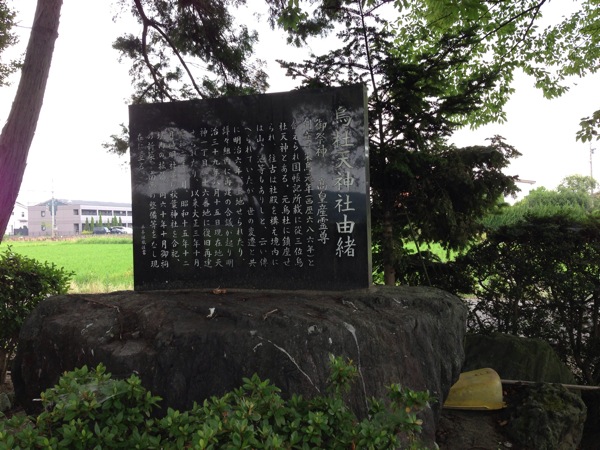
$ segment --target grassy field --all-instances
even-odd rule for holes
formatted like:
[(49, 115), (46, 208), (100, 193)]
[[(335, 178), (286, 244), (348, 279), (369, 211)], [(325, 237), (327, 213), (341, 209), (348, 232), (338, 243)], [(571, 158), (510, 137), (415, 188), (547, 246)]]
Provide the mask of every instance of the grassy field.
[(46, 261), (74, 272), (71, 285), (71, 292), (108, 292), (118, 290), (133, 290), (133, 269), (132, 242), (131, 237), (113, 236), (102, 236), (65, 240), (5, 240), (0, 245), (0, 252), (4, 252), (8, 246), (11, 246), (14, 252), (41, 261)]
[[(108, 235), (62, 240), (6, 240), (0, 244), (0, 252), (4, 252), (9, 245), (15, 252), (40, 261), (47, 261), (74, 273), (71, 284), (71, 293), (94, 293), (133, 289), (133, 252), (131, 236), (120, 236)], [(439, 255), (442, 260), (447, 260), (445, 251), (435, 244), (429, 249)], [(383, 274), (374, 274), (377, 283), (382, 283)]]

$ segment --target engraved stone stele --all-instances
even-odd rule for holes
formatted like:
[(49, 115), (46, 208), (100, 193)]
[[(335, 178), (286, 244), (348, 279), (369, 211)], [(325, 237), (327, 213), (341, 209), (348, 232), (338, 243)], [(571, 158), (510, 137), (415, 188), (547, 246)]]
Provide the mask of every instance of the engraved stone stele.
[(370, 287), (371, 261), (368, 138), (366, 90), (363, 84), (341, 87), (213, 99), (130, 106), (131, 166), (134, 237), (134, 285), (136, 290), (205, 287), (234, 288), (340, 290)]

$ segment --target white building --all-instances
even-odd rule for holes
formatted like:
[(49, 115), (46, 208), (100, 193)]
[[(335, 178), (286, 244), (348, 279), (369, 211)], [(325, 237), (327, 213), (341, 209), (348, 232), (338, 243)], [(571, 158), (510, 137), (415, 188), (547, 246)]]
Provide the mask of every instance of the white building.
[(10, 217), (6, 231), (6, 235), (26, 235), (28, 227), (28, 210), (27, 206), (23, 205), (22, 203), (16, 202)]
[[(28, 208), (29, 218), (29, 236), (52, 236), (52, 227), (54, 227), (54, 236), (72, 236), (82, 233), (86, 225), (102, 226), (99, 223), (110, 224), (114, 217), (117, 223), (126, 227), (132, 228), (132, 209), (130, 203), (123, 203), (90, 201), (53, 199)], [(54, 209), (55, 214), (51, 214)]]

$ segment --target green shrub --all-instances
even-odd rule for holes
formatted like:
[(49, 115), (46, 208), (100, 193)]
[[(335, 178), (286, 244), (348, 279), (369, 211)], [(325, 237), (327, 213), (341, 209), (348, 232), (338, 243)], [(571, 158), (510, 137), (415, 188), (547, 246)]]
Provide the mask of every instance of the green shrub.
[(454, 291), (477, 297), (475, 301), (470, 303), (471, 309), (467, 325), (470, 332), (481, 333), (499, 332), (545, 340), (553, 347), (561, 358), (582, 382), (594, 385), (600, 384), (600, 219), (592, 216), (578, 220), (566, 214), (550, 217), (538, 217), (530, 216), (510, 226), (501, 227), (489, 233), (485, 241), (472, 247), (466, 256), (459, 257), (456, 262), (464, 279), (455, 278)]
[(241, 387), (220, 397), (213, 397), (193, 406), (190, 411), (180, 412), (169, 408), (163, 418), (156, 418), (156, 410), (160, 400), (142, 387), (139, 378), (133, 374), (128, 380), (113, 380), (102, 365), (91, 371), (84, 367), (65, 374), (60, 380), (58, 385), (42, 394), (43, 411), (37, 418), (18, 416), (0, 422), (0, 449), (60, 448), (79, 449), (141, 448), (146, 449), (349, 449), (353, 448), (370, 449), (422, 448), (417, 440), (422, 426), (416, 414), (427, 405), (429, 397), (426, 392), (416, 392), (394, 385), (389, 388), (390, 403), (372, 400), (369, 418), (359, 421), (342, 400), (357, 373), (356, 368), (338, 358), (332, 358), (329, 395), (308, 399), (295, 395), (288, 400), (281, 399), (280, 389), (255, 375), (244, 379)]
[(16, 348), (19, 333), (24, 320), (38, 303), (50, 295), (62, 294), (67, 292), (72, 273), (66, 271), (62, 268), (57, 268), (54, 264), (42, 263), (30, 258), (14, 253), (10, 245), (5, 252), (0, 254), (0, 382), (4, 382), (9, 358)]

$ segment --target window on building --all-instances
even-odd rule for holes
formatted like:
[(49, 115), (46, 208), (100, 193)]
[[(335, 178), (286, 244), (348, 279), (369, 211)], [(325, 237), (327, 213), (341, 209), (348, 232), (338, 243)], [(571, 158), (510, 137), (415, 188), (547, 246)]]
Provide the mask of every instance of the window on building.
[(45, 217), (46, 215), (46, 211), (42, 210), (41, 212), (40, 210), (41, 216), (41, 217)]
[(46, 225), (44, 224), (41, 225), (41, 230), (44, 231), (46, 231)]
[(21, 212), (21, 217), (24, 218), (25, 216), (25, 212)]
[(75, 215), (79, 215), (79, 210), (77, 209), (73, 209), (74, 216)]
[(99, 210), (99, 214), (103, 215), (104, 216), (112, 216), (113, 214), (112, 210)]
[(97, 212), (97, 210), (87, 209), (82, 209), (82, 215), (92, 215), (94, 216), (98, 215)]
[(77, 224), (74, 224), (74, 231), (76, 234), (79, 233), (79, 224), (75, 223)]

